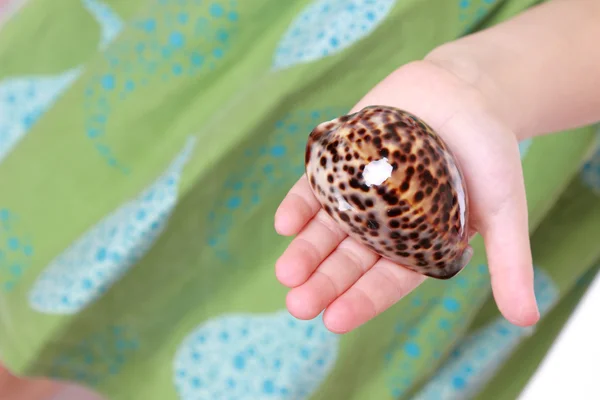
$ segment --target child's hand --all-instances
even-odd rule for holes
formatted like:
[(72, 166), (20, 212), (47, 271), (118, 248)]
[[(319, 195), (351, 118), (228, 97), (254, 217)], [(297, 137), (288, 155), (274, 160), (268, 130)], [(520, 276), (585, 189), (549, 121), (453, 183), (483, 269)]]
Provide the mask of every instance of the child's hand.
[[(471, 229), (482, 234), (485, 242), (494, 295), (501, 312), (513, 323), (524, 326), (534, 324), (539, 318), (533, 287), (533, 274), (528, 229), (526, 201), (517, 139), (512, 132), (486, 109), (486, 101), (479, 92), (444, 69), (426, 62), (417, 62), (400, 68), (371, 91), (351, 112), (357, 111), (368, 105), (390, 105), (410, 112), (421, 118), (440, 134), (453, 151), (464, 172), (471, 203)], [(276, 275), (281, 283), (291, 288), (287, 298), (287, 306), (291, 314), (300, 319), (312, 319), (325, 309), (324, 322), (331, 331), (338, 333), (348, 332), (372, 318), (394, 304), (424, 281), (424, 277), (378, 256), (370, 250), (347, 236), (320, 206), (310, 189), (306, 178), (302, 177), (282, 202), (275, 216), (275, 226), (278, 233), (284, 235), (297, 235), (276, 264)]]

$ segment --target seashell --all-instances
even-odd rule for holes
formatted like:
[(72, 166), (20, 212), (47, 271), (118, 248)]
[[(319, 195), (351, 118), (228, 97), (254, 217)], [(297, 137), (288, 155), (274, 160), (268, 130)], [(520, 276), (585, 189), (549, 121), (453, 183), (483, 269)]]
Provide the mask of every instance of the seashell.
[(349, 236), (362, 243), (381, 256), (423, 275), (439, 279), (449, 279), (462, 270), (471, 259), (473, 251), (468, 244), (469, 238), (468, 226), (469, 210), (467, 191), (463, 175), (455, 158), (443, 140), (424, 122), (410, 113), (388, 106), (369, 106), (354, 114), (343, 116), (316, 126), (309, 136), (305, 154), (306, 174), (314, 194), (325, 210)]

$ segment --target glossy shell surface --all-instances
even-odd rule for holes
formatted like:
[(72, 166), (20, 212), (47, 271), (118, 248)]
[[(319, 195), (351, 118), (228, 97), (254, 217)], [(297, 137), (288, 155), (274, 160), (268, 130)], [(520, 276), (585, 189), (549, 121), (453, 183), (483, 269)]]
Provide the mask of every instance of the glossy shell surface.
[(420, 274), (439, 279), (449, 279), (463, 269), (472, 256), (472, 250), (468, 243), (468, 198), (463, 175), (453, 155), (445, 143), (428, 125), (412, 114), (395, 108), (380, 106), (370, 106), (356, 113), (319, 124), (310, 134), (306, 149), (306, 174), (314, 194), (328, 214), (339, 224), (348, 235), (367, 246), (380, 255)]

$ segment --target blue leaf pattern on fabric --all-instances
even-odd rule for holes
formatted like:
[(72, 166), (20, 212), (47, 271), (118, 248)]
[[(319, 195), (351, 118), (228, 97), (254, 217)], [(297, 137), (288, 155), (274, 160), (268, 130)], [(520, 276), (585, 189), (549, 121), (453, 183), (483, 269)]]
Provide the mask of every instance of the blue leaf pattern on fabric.
[(4, 208), (0, 208), (0, 290), (7, 292), (12, 291), (23, 275), (25, 271), (30, 265), (34, 250), (29, 237), (25, 234), (20, 226), (20, 218), (9, 210)]
[(218, 258), (230, 264), (234, 262), (235, 253), (230, 252), (227, 238), (229, 233), (234, 227), (234, 221), (241, 219), (236, 216), (247, 215), (255, 209), (266, 196), (272, 196), (272, 189), (287, 187), (304, 173), (304, 155), (307, 138), (312, 129), (321, 122), (335, 118), (346, 113), (349, 109), (341, 107), (333, 107), (315, 110), (299, 110), (286, 115), (276, 122), (272, 133), (262, 145), (247, 149), (243, 157), (236, 161), (238, 167), (225, 182), (221, 190), (222, 195), (209, 213), (207, 226), (209, 231), (207, 243), (215, 252)]
[[(522, 341), (534, 332), (533, 326), (526, 328), (515, 326), (502, 317), (498, 317), (495, 321), (464, 339), (460, 342), (448, 360), (416, 396), (412, 400), (464, 400), (472, 397), (489, 381)], [(547, 314), (559, 298), (559, 292), (557, 287), (550, 277), (543, 270), (535, 268), (535, 291), (541, 315)]]
[[(171, 86), (170, 82), (214, 70), (224, 59), (230, 47), (231, 37), (235, 35), (239, 16), (236, 10), (237, 6), (235, 0), (215, 0), (207, 1), (185, 0), (160, 0), (149, 4), (142, 14), (131, 22), (130, 35), (122, 40), (118, 40), (104, 52), (99, 71), (90, 78), (84, 89), (85, 135), (92, 143), (98, 155), (110, 166), (126, 174), (131, 172), (125, 160), (122, 160), (112, 147), (108, 136), (112, 119), (113, 112), (120, 109), (127, 100), (152, 84), (160, 83)], [(194, 43), (193, 47), (187, 44)]]
[(340, 52), (370, 34), (384, 20), (395, 4), (397, 0), (316, 0), (311, 3), (296, 17), (282, 37), (276, 48), (273, 61), (273, 69), (277, 70), (300, 64), (312, 62)]
[(218, 399), (254, 400), (259, 399), (307, 399), (327, 377), (334, 365), (338, 355), (339, 337), (326, 329), (320, 318), (309, 321), (298, 321), (284, 310), (271, 314), (242, 314), (224, 315), (207, 321), (188, 335), (178, 348), (173, 362), (175, 387), (181, 400)]
[(72, 381), (93, 387), (110, 377), (118, 375), (126, 364), (140, 347), (139, 337), (132, 329), (119, 325), (111, 325), (75, 343), (59, 343), (59, 355), (53, 358), (50, 367), (50, 376), (55, 379)]
[(586, 186), (596, 194), (600, 196), (600, 127), (599, 125), (598, 133), (596, 137), (595, 149), (594, 149), (592, 154), (583, 166), (581, 173), (581, 179), (584, 185)]
[(29, 295), (30, 306), (37, 311), (52, 314), (71, 314), (77, 312), (99, 297), (147, 252), (162, 232), (177, 202), (178, 186), (182, 171), (189, 158), (195, 139), (190, 139), (184, 148), (164, 173), (135, 199), (126, 203), (99, 222), (47, 266), (37, 279)]
[(0, 82), (0, 162), (14, 148), (41, 116), (54, 104), (57, 99), (81, 74), (83, 68), (75, 68), (54, 76), (39, 76), (8, 78)]
[[(428, 291), (430, 298), (422, 297), (420, 290), (414, 292), (404, 301), (410, 301), (411, 305), (419, 309), (416, 319), (404, 324), (399, 323), (394, 328), (396, 336), (390, 345), (385, 357), (386, 371), (386, 380), (392, 396), (398, 398), (406, 394), (423, 375), (423, 367), (441, 358), (440, 350), (445, 350), (445, 344), (453, 342), (460, 334), (462, 327), (468, 323), (467, 318), (481, 302), (485, 301), (491, 290), (487, 265), (468, 265), (461, 273), (451, 280), (446, 282), (436, 281), (428, 281), (423, 285), (429, 285)], [(432, 290), (431, 285), (439, 287)], [(439, 329), (431, 329), (432, 325)]]
[(102, 50), (109, 46), (122, 30), (124, 25), (121, 19), (112, 9), (102, 2), (98, 0), (82, 0), (83, 5), (97, 21), (101, 28), (101, 37), (99, 47)]
[[(56, 75), (24, 76), (8, 78), (0, 82), (0, 162), (13, 149), (39, 119), (76, 80), (83, 73), (83, 67), (78, 66)], [(116, 37), (122, 28), (122, 23), (118, 16), (112, 12), (110, 8), (97, 0), (82, 0), (83, 4), (98, 22), (102, 31), (99, 47), (104, 48)]]

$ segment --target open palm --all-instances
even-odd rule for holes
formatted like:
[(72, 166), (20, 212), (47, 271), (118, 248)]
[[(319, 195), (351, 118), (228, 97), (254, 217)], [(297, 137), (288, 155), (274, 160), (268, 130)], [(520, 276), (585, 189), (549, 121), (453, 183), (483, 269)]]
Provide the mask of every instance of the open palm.
[[(369, 105), (387, 105), (406, 110), (422, 118), (440, 134), (454, 153), (464, 172), (472, 209), (469, 224), (473, 232), (480, 232), (484, 239), (494, 295), (499, 308), (506, 318), (515, 324), (523, 326), (534, 324), (539, 318), (533, 287), (533, 273), (529, 240), (525, 193), (517, 141), (514, 134), (486, 110), (485, 100), (476, 90), (445, 70), (424, 61), (404, 66), (389, 76), (364, 97), (351, 112), (357, 111)], [(296, 236), (276, 263), (276, 275), (281, 283), (291, 288), (287, 298), (287, 307), (291, 314), (300, 319), (313, 319), (325, 310), (323, 318), (327, 328), (336, 333), (348, 332), (384, 311), (421, 284), (427, 278), (383, 258), (345, 234), (337, 223), (321, 208), (304, 175), (294, 186), (282, 202), (275, 216), (275, 228), (280, 235)]]

